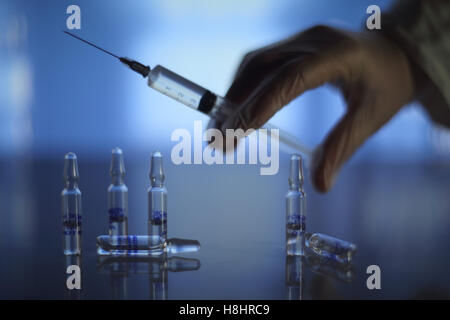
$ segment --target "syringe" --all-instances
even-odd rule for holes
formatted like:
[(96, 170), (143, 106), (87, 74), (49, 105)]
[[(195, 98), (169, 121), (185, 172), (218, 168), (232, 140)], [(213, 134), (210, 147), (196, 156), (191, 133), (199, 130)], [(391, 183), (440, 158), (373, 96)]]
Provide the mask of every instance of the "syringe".
[[(94, 47), (118, 59), (134, 71), (140, 74), (145, 78), (148, 77), (148, 86), (171, 98), (176, 100), (191, 108), (201, 112), (209, 116), (216, 121), (222, 122), (236, 110), (233, 106), (233, 102), (226, 99), (181, 76), (162, 66), (158, 65), (151, 69), (151, 68), (131, 59), (124, 57), (120, 57), (106, 50), (67, 31), (62, 31), (65, 33)], [(274, 129), (279, 129), (279, 139), (282, 144), (306, 155), (311, 155), (311, 150), (298, 142), (296, 138), (272, 124), (267, 123), (261, 128), (269, 130)], [(245, 124), (244, 119), (239, 115), (241, 122)]]

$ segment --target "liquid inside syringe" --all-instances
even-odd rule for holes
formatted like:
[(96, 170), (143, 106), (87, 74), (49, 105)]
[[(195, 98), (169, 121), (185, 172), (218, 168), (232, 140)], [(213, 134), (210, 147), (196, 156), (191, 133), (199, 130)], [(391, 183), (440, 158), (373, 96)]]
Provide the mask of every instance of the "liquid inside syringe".
[[(233, 103), (218, 95), (217, 95), (206, 89), (160, 65), (155, 66), (153, 69), (138, 62), (124, 57), (120, 57), (64, 30), (65, 33), (94, 47), (118, 59), (129, 67), (134, 71), (140, 74), (145, 78), (148, 77), (148, 86), (160, 92), (165, 95), (209, 116), (216, 121), (220, 123), (232, 115), (235, 109)], [(311, 152), (308, 148), (297, 142), (296, 138), (273, 125), (267, 123), (261, 128), (268, 129), (279, 129), (279, 139), (282, 144), (302, 153), (309, 156)]]

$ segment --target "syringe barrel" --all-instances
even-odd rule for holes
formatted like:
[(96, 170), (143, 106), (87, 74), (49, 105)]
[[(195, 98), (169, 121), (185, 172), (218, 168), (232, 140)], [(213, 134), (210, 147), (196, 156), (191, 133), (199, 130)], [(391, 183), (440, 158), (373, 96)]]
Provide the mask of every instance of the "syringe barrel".
[[(211, 125), (214, 122), (216, 127), (220, 127), (229, 117), (234, 118), (233, 115), (237, 109), (235, 105), (227, 99), (215, 94), (208, 90), (177, 74), (157, 64), (148, 75), (148, 85), (152, 88), (196, 110), (208, 115), (214, 121), (210, 121), (210, 127), (215, 127)], [(293, 137), (279, 129), (279, 136), (280, 142), (289, 147), (302, 153), (307, 155), (311, 153), (309, 149), (297, 142), (296, 138)], [(276, 128), (269, 124), (265, 124), (263, 128), (269, 129)], [(234, 127), (231, 123), (228, 127)]]
[(186, 105), (192, 108), (207, 114), (211, 112), (217, 100), (217, 96), (206, 89), (179, 75), (159, 65), (151, 70), (148, 76), (148, 85), (152, 88)]

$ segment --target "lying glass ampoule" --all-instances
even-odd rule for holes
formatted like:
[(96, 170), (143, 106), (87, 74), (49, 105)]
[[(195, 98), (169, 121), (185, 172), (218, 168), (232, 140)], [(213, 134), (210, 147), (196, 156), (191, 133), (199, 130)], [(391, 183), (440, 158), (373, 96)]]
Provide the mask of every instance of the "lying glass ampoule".
[(129, 256), (157, 256), (165, 253), (169, 254), (173, 254), (199, 251), (200, 247), (200, 242), (193, 240), (174, 238), (165, 240), (158, 236), (135, 235), (123, 236), (118, 236), (112, 237), (103, 235), (98, 237), (97, 238), (97, 254), (102, 255)]
[[(149, 175), (151, 184), (148, 190), (148, 235), (150, 236), (150, 240), (161, 238), (162, 243), (167, 239), (167, 190), (164, 186), (165, 175), (164, 174), (162, 160), (162, 154), (157, 151), (152, 154), (151, 158), (150, 171)], [(150, 245), (155, 246), (159, 244), (159, 239), (158, 242)], [(155, 238), (152, 236), (158, 236)]]
[(63, 249), (65, 255), (77, 255), (81, 254), (81, 230), (82, 220), (81, 197), (81, 192), (78, 187), (79, 174), (76, 155), (73, 153), (69, 153), (65, 155), (63, 176), (64, 184), (64, 188), (61, 194), (62, 202), (63, 235)]
[(302, 159), (300, 155), (292, 154), (290, 161), (289, 190), (286, 196), (286, 255), (304, 255), (305, 233), (306, 205), (306, 196), (303, 187), (303, 176)]
[(307, 239), (306, 243), (306, 247), (310, 249), (320, 256), (333, 260), (339, 263), (350, 263), (356, 253), (357, 248), (354, 244), (349, 242), (332, 237), (331, 236), (319, 233), (314, 233)]
[(128, 187), (124, 184), (125, 170), (123, 155), (122, 149), (116, 147), (116, 148), (112, 150), (111, 163), (110, 169), (111, 183), (108, 189), (108, 202), (109, 224), (109, 236), (124, 236), (128, 235)]

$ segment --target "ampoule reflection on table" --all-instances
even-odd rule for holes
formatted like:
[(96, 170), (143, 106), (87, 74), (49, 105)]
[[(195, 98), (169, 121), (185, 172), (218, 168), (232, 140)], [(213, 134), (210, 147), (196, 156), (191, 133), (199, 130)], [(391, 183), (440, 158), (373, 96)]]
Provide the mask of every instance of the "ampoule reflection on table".
[(81, 273), (81, 277), (82, 277), (83, 277), (81, 261), (81, 255), (65, 255), (64, 258), (63, 286), (64, 286), (64, 299), (69, 300), (76, 300), (81, 299), (82, 295), (81, 285), (83, 282), (82, 278), (79, 279), (79, 284), (74, 281), (78, 281), (75, 277), (71, 277), (74, 273), (73, 267), (78, 267)]
[[(306, 247), (303, 255), (287, 255), (285, 261), (285, 296), (287, 300), (300, 300), (304, 299), (304, 292), (306, 285), (305, 271), (309, 270), (316, 274), (343, 282), (348, 283), (352, 282), (355, 278), (356, 273), (354, 266), (350, 263), (342, 263), (332, 258), (321, 256)], [(307, 238), (310, 234), (306, 233)]]
[(306, 248), (303, 256), (295, 255), (287, 255), (285, 261), (285, 298), (288, 300), (300, 300), (304, 299), (304, 291), (306, 287), (306, 279), (305, 274), (307, 270), (324, 277), (334, 279), (342, 282), (349, 283), (355, 279), (356, 272), (354, 266), (350, 263), (341, 263), (333, 259), (321, 256)]
[(127, 283), (126, 279), (131, 275), (136, 275), (149, 274), (149, 285), (150, 299), (159, 300), (165, 300), (168, 296), (168, 272), (174, 272), (195, 271), (199, 269), (202, 263), (197, 259), (178, 257), (169, 257), (166, 255), (156, 257), (140, 256), (121, 257), (103, 256), (99, 256), (98, 261), (98, 270), (103, 273), (109, 273), (111, 277), (111, 285), (115, 286), (112, 292), (119, 293), (127, 293)]
[(285, 277), (286, 299), (289, 300), (303, 300), (304, 280), (304, 257), (297, 255), (286, 255), (285, 264)]
[(307, 253), (305, 257), (306, 264), (311, 271), (318, 274), (338, 280), (348, 283), (352, 282), (354, 280), (356, 273), (354, 266), (350, 263), (342, 263), (335, 260), (335, 259), (317, 255), (316, 253)]
[(107, 267), (109, 267), (109, 279), (111, 291), (111, 297), (114, 299), (129, 299), (128, 293), (129, 294), (128, 282), (129, 272), (128, 273), (129, 266), (127, 265), (117, 263), (115, 264), (111, 264)]

